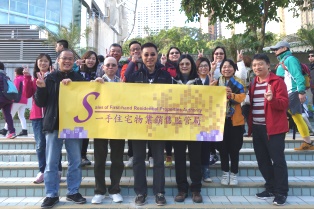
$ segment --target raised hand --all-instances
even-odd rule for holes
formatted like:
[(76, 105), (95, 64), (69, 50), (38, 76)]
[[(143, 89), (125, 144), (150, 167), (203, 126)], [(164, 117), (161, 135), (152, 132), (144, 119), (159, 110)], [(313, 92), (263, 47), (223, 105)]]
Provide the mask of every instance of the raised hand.
[(42, 88), (46, 87), (46, 86), (43, 75), (39, 72), (37, 72), (37, 78), (36, 83), (37, 87)]
[(198, 50), (198, 58), (204, 57), (203, 56), (204, 49), (200, 49), (202, 50)]
[(22, 66), (23, 68), (23, 75), (27, 76), (31, 76), (29, 70), (28, 65), (24, 65)]
[(167, 58), (165, 54), (162, 54), (161, 58), (160, 59), (161, 64), (165, 65), (165, 64), (167, 60)]
[(237, 50), (237, 62), (241, 62), (243, 59), (243, 50), (239, 50), (241, 51)]
[(85, 59), (79, 59), (78, 60), (77, 59), (75, 63), (77, 64), (75, 65), (81, 66), (85, 64)]
[(273, 94), (271, 89), (271, 85), (269, 83), (267, 87), (267, 91), (268, 92), (264, 93), (264, 97), (269, 101), (271, 101), (273, 97)]
[(211, 70), (210, 71), (212, 74), (213, 75), (215, 70), (217, 66), (217, 62), (215, 57), (214, 59), (215, 60), (211, 62)]
[(135, 54), (132, 56), (132, 60), (131, 61), (135, 63), (138, 62), (139, 58), (139, 55)]

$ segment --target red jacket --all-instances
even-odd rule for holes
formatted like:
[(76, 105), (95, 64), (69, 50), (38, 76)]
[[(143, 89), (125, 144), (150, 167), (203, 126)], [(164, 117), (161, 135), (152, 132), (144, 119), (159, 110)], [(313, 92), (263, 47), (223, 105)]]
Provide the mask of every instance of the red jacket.
[(35, 104), (34, 95), (36, 91), (37, 88), (36, 81), (38, 79), (34, 78), (33, 81), (31, 76), (24, 76), (23, 90), (23, 94), (25, 92), (27, 98), (33, 97), (33, 98), (32, 101), (32, 106), (30, 112), (30, 120), (39, 119), (43, 118), (43, 116), (44, 108), (39, 107)]
[[(267, 135), (273, 135), (283, 133), (285, 133), (289, 131), (287, 116), (287, 112), (289, 104), (288, 94), (286, 85), (283, 79), (270, 72), (268, 83), (271, 85), (271, 89), (273, 93), (273, 100), (269, 101), (265, 99), (264, 106)], [(250, 102), (251, 106), (250, 107), (248, 123), (249, 127), (248, 135), (250, 136), (252, 132), (253, 119), (252, 114), (253, 95), (255, 87), (256, 81), (257, 83), (257, 75), (251, 84), (249, 88)]]
[[(23, 84), (24, 78), (24, 76), (22, 75), (17, 75), (14, 80), (14, 83), (18, 91), (19, 89), (19, 88), (21, 81)], [(24, 90), (25, 89), (23, 89), (20, 101), (17, 103), (26, 104), (27, 104), (27, 99), (26, 94)]]

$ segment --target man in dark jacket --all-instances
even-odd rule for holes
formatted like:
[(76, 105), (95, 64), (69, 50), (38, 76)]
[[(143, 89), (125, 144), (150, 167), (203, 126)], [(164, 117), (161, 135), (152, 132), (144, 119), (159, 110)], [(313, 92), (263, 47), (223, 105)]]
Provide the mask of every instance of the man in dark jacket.
[[(46, 197), (41, 206), (43, 208), (50, 208), (59, 202), (58, 191), (59, 193), (59, 186), (58, 165), (60, 160), (60, 156), (63, 144), (63, 140), (58, 138), (59, 122), (59, 115), (58, 106), (60, 82), (64, 85), (68, 84), (72, 81), (82, 81), (83, 79), (79, 74), (74, 72), (72, 69), (74, 62), (74, 53), (70, 50), (66, 49), (60, 53), (58, 60), (59, 70), (53, 72), (47, 76), (44, 81), (44, 76), (38, 73), (38, 78), (36, 82), (37, 88), (35, 95), (35, 102), (40, 107), (45, 107), (45, 112), (43, 122), (43, 131), (45, 131), (46, 137), (46, 167), (44, 175), (44, 180), (46, 193)], [(81, 170), (81, 149), (82, 141), (78, 139), (65, 139), (65, 145), (68, 161), (68, 168), (67, 181), (68, 191), (66, 197), (67, 200), (80, 204), (86, 203), (86, 200), (79, 192), (82, 175)]]

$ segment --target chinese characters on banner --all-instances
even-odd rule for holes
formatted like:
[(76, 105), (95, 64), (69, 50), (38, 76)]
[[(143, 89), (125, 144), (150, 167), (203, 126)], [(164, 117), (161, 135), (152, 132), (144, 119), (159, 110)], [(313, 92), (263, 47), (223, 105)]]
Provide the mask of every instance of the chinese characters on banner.
[(102, 84), (95, 82), (71, 82), (68, 86), (60, 85), (59, 106), (59, 130), (60, 138), (92, 138), (125, 139), (161, 140), (222, 141), (225, 117), (226, 103), (226, 92), (225, 87), (211, 86), (183, 85), (157, 84), (109, 83)]

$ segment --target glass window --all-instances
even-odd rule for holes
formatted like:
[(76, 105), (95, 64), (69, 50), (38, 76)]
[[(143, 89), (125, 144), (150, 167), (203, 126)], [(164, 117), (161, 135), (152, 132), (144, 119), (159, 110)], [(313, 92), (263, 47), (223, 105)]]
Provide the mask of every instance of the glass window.
[(50, 24), (46, 24), (46, 27), (53, 32), (57, 33), (58, 31), (58, 25)]
[(72, 23), (73, 8), (73, 4), (72, 1), (62, 1), (62, 14), (61, 25), (67, 27), (69, 27), (69, 24)]
[(60, 12), (61, 4), (61, 0), (47, 0), (47, 4), (46, 19), (49, 20), (53, 21), (59, 24), (60, 20)]
[(9, 0), (1, 0), (0, 3), (0, 8), (3, 9), (8, 10), (9, 8)]
[(38, 17), (44, 18), (45, 16), (45, 1), (31, 0), (29, 0), (29, 15), (33, 16)]
[(10, 15), (9, 18), (9, 24), (27, 24), (27, 18), (25, 17), (18, 16), (14, 15)]
[(25, 14), (27, 15), (28, 13), (28, 9), (27, 0), (26, 2), (21, 0), (11, 0), (10, 3), (10, 10), (13, 11)]
[(0, 24), (8, 24), (8, 14), (6, 13), (0, 12)]
[(34, 19), (29, 18), (28, 20), (28, 24), (37, 25), (41, 25), (45, 23), (43, 21), (39, 21)]

